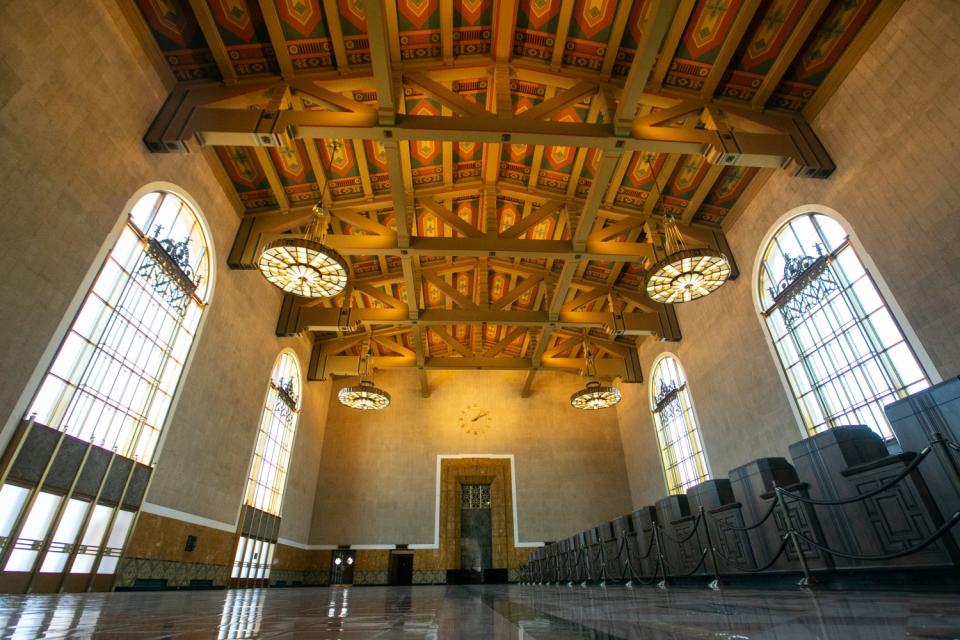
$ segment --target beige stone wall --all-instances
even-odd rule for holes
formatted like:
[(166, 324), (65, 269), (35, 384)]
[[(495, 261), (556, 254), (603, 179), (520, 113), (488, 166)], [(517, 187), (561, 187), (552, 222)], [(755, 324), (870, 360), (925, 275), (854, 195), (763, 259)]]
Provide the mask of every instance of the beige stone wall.
[[(239, 219), (201, 155), (150, 155), (140, 140), (167, 94), (114, 1), (60, 3), (54, 12), (45, 3), (11, 2), (0, 4), (0, 209), (3, 231), (0, 236), (0, 357), (0, 425), (25, 411), (35, 365), (49, 361), (48, 344), (64, 327), (59, 326), (132, 194), (147, 182), (166, 181), (179, 185), (196, 199), (212, 231), (217, 260), (213, 298), (177, 405), (147, 501), (228, 524), (236, 519), (270, 369), (281, 348), (293, 347), (305, 366), (309, 349), (303, 340), (273, 337), (281, 297), (255, 272), (229, 271), (224, 263)], [(307, 387), (301, 439), (308, 445), (298, 452), (286, 509), (292, 522), (283, 535), (305, 541), (313, 488), (328, 389), (315, 383)], [(4, 446), (11, 430), (2, 429), (0, 446)]]
[[(435, 535), (437, 454), (514, 454), (520, 542), (554, 540), (603, 522), (631, 507), (615, 413), (611, 411), (582, 412), (569, 407), (569, 395), (583, 384), (582, 379), (570, 374), (541, 372), (535, 380), (532, 398), (520, 397), (525, 372), (429, 372), (432, 394), (428, 399), (421, 398), (416, 370), (377, 371), (376, 382), (393, 394), (393, 405), (381, 412), (362, 412), (346, 409), (332, 398), (324, 442), (311, 537), (312, 544), (400, 544), (432, 543)], [(457, 423), (463, 409), (475, 403), (491, 413), (492, 426), (479, 436), (465, 433)], [(345, 381), (339, 381), (333, 385), (334, 394)]]
[[(848, 221), (895, 298), (941, 377), (960, 374), (960, 186), (956, 176), (960, 158), (960, 70), (952, 61), (960, 60), (960, 43), (954, 31), (960, 20), (960, 4), (952, 0), (909, 0), (899, 10), (813, 124), (839, 168), (828, 181), (806, 180), (775, 174), (727, 234), (742, 272), (740, 279), (708, 298), (677, 309), (684, 340), (678, 346), (646, 342), (639, 351), (647, 375), (654, 358), (667, 348), (677, 353), (687, 373), (713, 474), (723, 476), (730, 469), (762, 455), (786, 455), (788, 445), (802, 436), (754, 307), (754, 260), (765, 234), (785, 212), (805, 204), (821, 204), (835, 209)], [(665, 493), (644, 384), (628, 388), (619, 413), (634, 505), (650, 504)]]

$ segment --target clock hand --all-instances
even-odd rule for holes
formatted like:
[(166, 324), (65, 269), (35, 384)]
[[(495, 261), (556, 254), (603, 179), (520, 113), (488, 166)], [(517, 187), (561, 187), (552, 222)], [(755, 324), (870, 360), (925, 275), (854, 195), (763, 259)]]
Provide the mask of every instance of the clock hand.
[(485, 412), (478, 415), (470, 421), (475, 422), (481, 418), (488, 415), (489, 412)]

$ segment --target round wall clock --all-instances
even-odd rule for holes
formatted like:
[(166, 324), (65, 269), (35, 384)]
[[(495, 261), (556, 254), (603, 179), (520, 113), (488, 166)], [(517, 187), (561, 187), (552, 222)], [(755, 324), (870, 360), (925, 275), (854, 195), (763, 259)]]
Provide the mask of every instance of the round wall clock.
[(472, 403), (464, 408), (461, 413), (458, 420), (459, 426), (464, 432), (474, 435), (478, 435), (488, 430), (492, 424), (492, 419), (489, 411), (476, 403)]

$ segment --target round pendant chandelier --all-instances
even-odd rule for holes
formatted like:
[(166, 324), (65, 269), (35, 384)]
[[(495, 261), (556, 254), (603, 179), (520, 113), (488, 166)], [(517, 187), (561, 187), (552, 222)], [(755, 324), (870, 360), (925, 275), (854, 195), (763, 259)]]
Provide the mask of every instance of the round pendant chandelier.
[(586, 375), (590, 378), (584, 387), (571, 395), (570, 402), (574, 408), (582, 410), (598, 410), (612, 407), (620, 402), (622, 396), (620, 391), (615, 387), (603, 385), (597, 378), (593, 359), (589, 345), (585, 340), (584, 345)]
[(654, 301), (665, 304), (672, 304), (688, 302), (704, 297), (719, 288), (730, 276), (730, 262), (721, 252), (708, 248), (687, 249), (672, 216), (667, 216), (664, 225), (664, 248), (667, 255), (652, 266), (648, 272), (645, 282), (645, 289), (649, 298)]
[(358, 374), (360, 379), (357, 385), (344, 387), (338, 392), (338, 399), (341, 404), (354, 409), (363, 410), (382, 410), (390, 404), (391, 398), (389, 393), (375, 386), (369, 372), (369, 345), (365, 344), (363, 348), (363, 355), (361, 355), (358, 367)]
[(286, 292), (305, 298), (315, 298), (334, 297), (343, 291), (347, 283), (347, 265), (337, 252), (323, 244), (329, 217), (319, 202), (313, 209), (314, 216), (304, 237), (281, 238), (268, 243), (261, 253), (258, 266), (260, 271), (269, 282)]

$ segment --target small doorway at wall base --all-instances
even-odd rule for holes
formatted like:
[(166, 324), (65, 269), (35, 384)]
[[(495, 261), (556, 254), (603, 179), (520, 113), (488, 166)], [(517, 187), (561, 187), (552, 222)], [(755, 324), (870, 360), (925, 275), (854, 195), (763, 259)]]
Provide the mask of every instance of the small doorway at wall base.
[(403, 550), (393, 550), (390, 555), (388, 570), (388, 585), (413, 585), (413, 560), (414, 556), (413, 551)]

